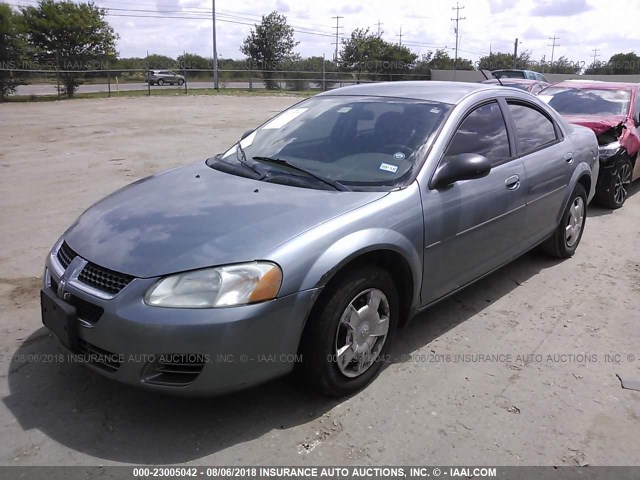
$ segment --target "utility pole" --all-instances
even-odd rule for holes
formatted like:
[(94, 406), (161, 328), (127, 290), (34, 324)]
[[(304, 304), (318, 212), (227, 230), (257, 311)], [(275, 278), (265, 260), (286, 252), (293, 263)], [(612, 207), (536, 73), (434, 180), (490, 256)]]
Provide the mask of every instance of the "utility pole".
[(594, 53), (593, 59), (593, 63), (592, 65), (595, 69), (596, 63), (596, 58), (600, 56), (597, 52), (600, 50), (597, 48), (596, 48), (592, 50)]
[(339, 25), (339, 20), (345, 18), (342, 16), (336, 16), (331, 18), (336, 20), (336, 26), (334, 27), (336, 31), (335, 34), (335, 51), (334, 60), (337, 65), (338, 61), (339, 37), (339, 31), (341, 27)]
[(518, 43), (518, 38), (516, 38), (514, 44), (513, 64), (513, 66), (514, 71), (517, 67), (517, 61)]
[(382, 33), (381, 26), (384, 24), (379, 21), (381, 20), (378, 20), (377, 25), (377, 36), (380, 37)]
[(402, 31), (402, 26), (400, 26), (400, 30), (399, 35), (397, 35), (395, 36), (399, 37), (399, 46), (402, 46), (402, 36), (403, 38)]
[(459, 40), (459, 22), (466, 19), (465, 17), (460, 17), (460, 10), (464, 9), (464, 6), (460, 7), (457, 1), (456, 6), (451, 9), (456, 11), (456, 18), (451, 18), (451, 20), (456, 22), (455, 31), (456, 37), (455, 48), (454, 69), (454, 73), (457, 69), (458, 50)]
[(550, 45), (546, 45), (552, 47), (552, 51), (550, 67), (550, 72), (552, 72), (553, 67), (554, 55), (555, 47), (560, 45), (558, 44), (556, 44), (556, 40), (559, 40), (559, 37), (555, 36), (555, 33), (553, 37), (549, 37), (550, 40), (552, 40), (552, 44)]
[(215, 91), (219, 89), (218, 69), (217, 54), (216, 29), (216, 19), (215, 0), (212, 0), (212, 21), (213, 43), (213, 78)]

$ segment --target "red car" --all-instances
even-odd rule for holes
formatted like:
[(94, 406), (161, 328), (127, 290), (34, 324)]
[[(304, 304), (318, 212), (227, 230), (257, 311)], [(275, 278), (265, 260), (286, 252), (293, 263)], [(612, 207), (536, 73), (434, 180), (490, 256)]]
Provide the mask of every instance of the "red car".
[(597, 184), (595, 200), (602, 205), (611, 208), (620, 208), (628, 197), (630, 183), (640, 177), (640, 127), (640, 84), (609, 82), (570, 80), (552, 85), (540, 92), (539, 97), (551, 106), (571, 123), (588, 127), (593, 130), (598, 139), (599, 149), (600, 171)]

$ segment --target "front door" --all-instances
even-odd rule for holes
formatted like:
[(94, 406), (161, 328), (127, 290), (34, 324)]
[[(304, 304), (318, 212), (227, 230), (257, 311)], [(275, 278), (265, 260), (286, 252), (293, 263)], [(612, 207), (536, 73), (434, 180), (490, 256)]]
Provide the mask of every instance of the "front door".
[(446, 162), (448, 157), (463, 153), (475, 153), (487, 157), (492, 163), (492, 171), (484, 178), (459, 181), (448, 187), (440, 189), (432, 189), (421, 185), (425, 228), (425, 249), (423, 274), (422, 305), (428, 304), (461, 287), (510, 260), (519, 253), (525, 221), (525, 194), (527, 180), (523, 163), (512, 154), (504, 117), (500, 106), (495, 100), (472, 109), (457, 129), (441, 161)]

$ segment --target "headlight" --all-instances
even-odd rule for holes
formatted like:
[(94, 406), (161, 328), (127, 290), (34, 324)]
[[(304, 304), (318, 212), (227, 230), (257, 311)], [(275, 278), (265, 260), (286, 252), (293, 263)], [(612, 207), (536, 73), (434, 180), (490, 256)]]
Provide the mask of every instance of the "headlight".
[(611, 157), (618, 153), (621, 148), (620, 141), (616, 141), (609, 144), (599, 147), (599, 159), (606, 159)]
[(209, 308), (233, 306), (255, 303), (276, 298), (282, 282), (282, 271), (277, 265), (265, 262), (253, 262), (222, 267), (202, 269), (169, 276), (160, 281), (148, 290), (145, 296), (145, 303), (152, 306), (180, 308)]

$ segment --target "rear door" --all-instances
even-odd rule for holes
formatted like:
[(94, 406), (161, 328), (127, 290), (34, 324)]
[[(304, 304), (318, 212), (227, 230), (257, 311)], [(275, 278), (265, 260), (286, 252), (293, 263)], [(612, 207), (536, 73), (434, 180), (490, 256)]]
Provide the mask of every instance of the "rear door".
[(533, 245), (546, 238), (557, 226), (562, 211), (573, 169), (573, 153), (568, 146), (568, 141), (563, 138), (561, 130), (550, 116), (536, 105), (522, 100), (507, 100), (508, 111), (515, 135), (517, 155), (522, 159), (528, 181), (525, 191), (527, 204), (526, 215), (527, 220), (524, 233), (528, 244)]
[(461, 122), (451, 140), (440, 162), (446, 162), (448, 157), (463, 153), (476, 153), (491, 159), (492, 169), (488, 176), (477, 179), (461, 181), (442, 189), (422, 189), (426, 248), (424, 258), (422, 303), (427, 304), (465, 285), (508, 261), (520, 252), (525, 218), (525, 193), (527, 181), (522, 161), (515, 157), (501, 106), (495, 100), (474, 106)]

